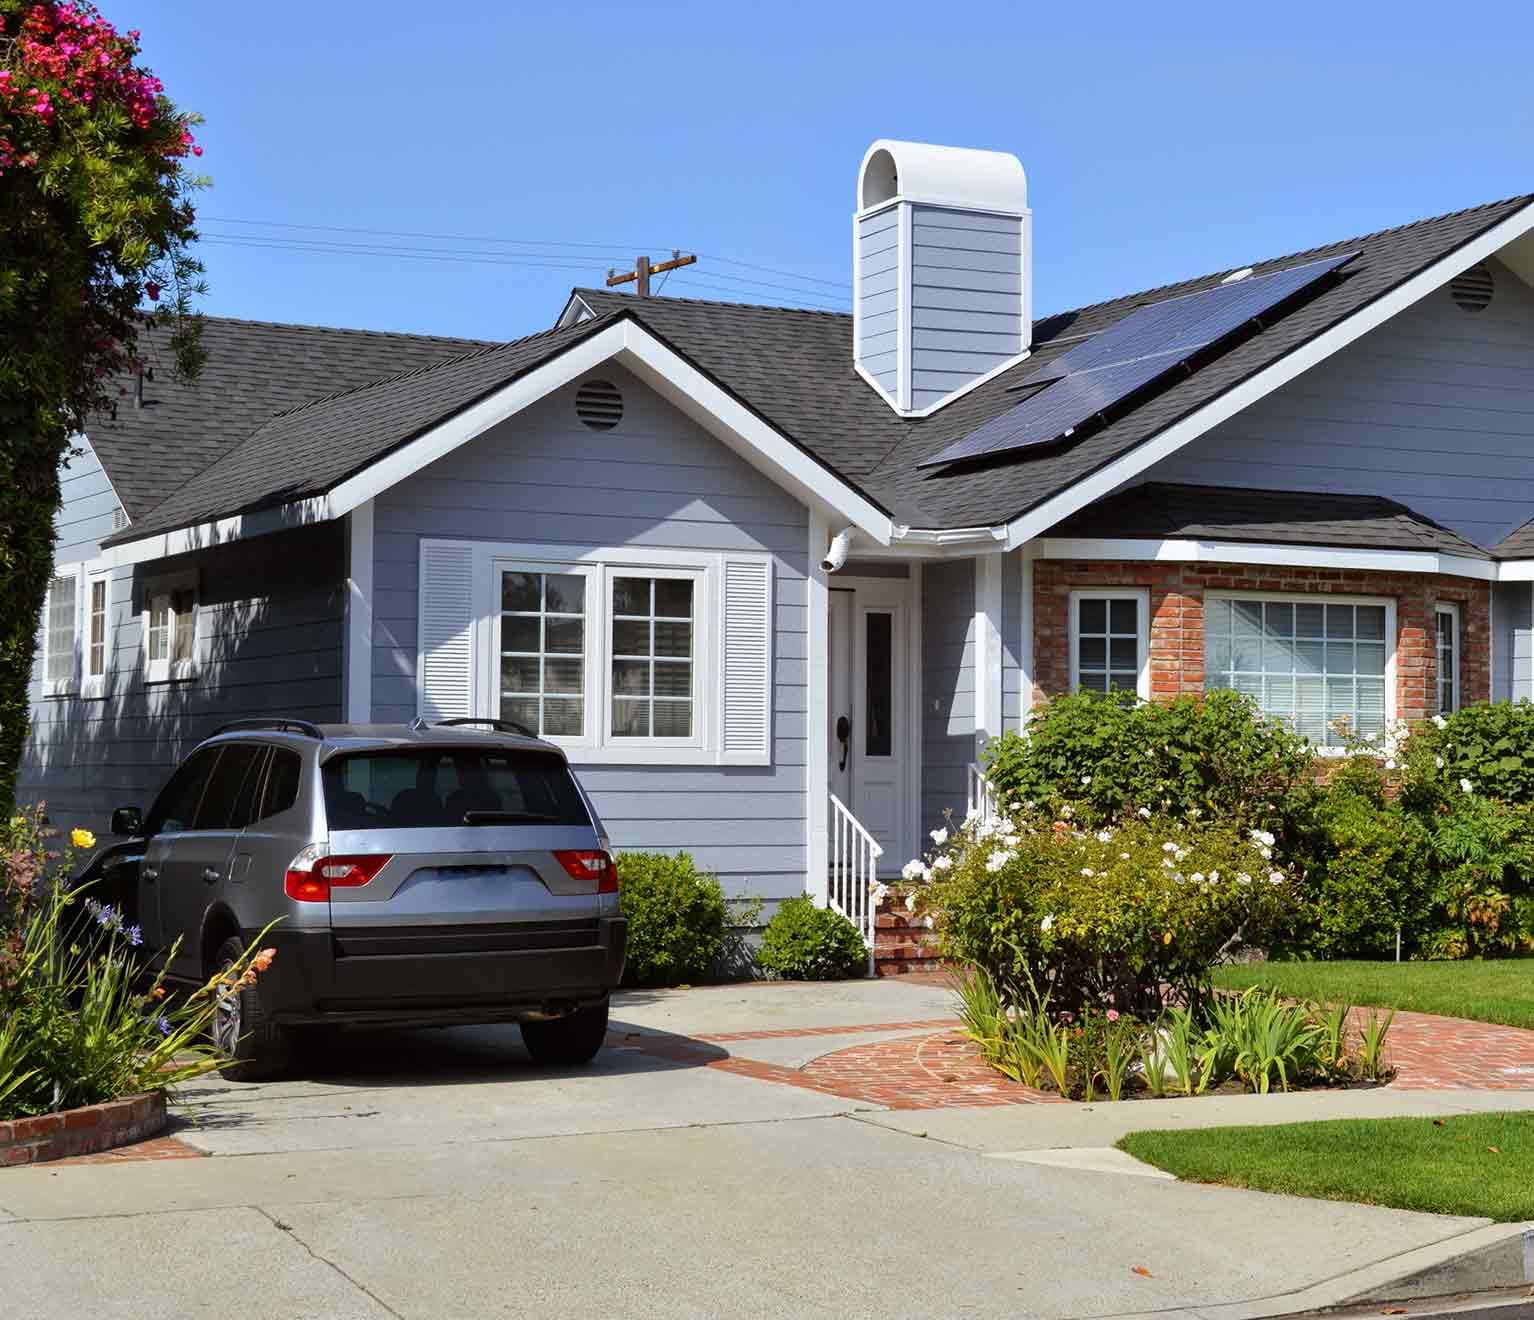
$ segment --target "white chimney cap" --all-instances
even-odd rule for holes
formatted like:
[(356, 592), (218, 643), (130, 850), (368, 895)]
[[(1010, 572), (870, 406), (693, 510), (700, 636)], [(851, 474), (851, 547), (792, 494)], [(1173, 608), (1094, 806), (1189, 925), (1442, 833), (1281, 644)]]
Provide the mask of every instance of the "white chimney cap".
[(857, 206), (859, 213), (897, 199), (1014, 215), (1027, 214), (1027, 181), (1020, 159), (1010, 153), (879, 139), (867, 149), (859, 173)]

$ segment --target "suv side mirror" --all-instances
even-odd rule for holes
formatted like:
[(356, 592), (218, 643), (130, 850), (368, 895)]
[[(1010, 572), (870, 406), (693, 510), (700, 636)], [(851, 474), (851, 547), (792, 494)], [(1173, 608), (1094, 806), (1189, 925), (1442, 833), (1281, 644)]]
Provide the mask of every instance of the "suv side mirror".
[(118, 836), (138, 837), (143, 835), (143, 819), (141, 809), (135, 806), (118, 807), (113, 813), (111, 820), (111, 832)]

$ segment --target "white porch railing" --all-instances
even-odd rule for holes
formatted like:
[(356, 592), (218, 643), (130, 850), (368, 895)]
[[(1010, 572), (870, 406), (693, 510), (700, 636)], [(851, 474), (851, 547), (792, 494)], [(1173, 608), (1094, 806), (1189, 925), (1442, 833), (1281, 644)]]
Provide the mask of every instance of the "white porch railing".
[(882, 856), (883, 848), (833, 792), (829, 797), (830, 809), (828, 827), (829, 838), (827, 888), (828, 905), (849, 919), (861, 932), (870, 951), (874, 945), (874, 903), (870, 892), (876, 880), (878, 859)]
[(987, 779), (983, 768), (978, 763), (971, 763), (968, 768), (967, 812), (984, 822), (996, 819), (999, 814), (994, 788)]

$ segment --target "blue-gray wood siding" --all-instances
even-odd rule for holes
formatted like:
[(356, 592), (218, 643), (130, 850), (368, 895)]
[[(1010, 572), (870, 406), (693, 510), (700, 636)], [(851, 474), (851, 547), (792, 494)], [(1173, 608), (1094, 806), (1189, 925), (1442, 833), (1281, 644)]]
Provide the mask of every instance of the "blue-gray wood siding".
[(1022, 347), (1021, 286), (1022, 277), (1021, 226), (1018, 219), (920, 204), (912, 209), (911, 329), (911, 405), (916, 411), (935, 403), (1019, 353)]
[(1527, 582), (1494, 583), (1492, 590), (1493, 700), (1534, 699), (1534, 584)]
[(897, 361), (899, 276), (898, 206), (892, 206), (857, 221), (857, 258), (859, 269), (859, 301), (857, 311), (857, 360), (893, 400), (898, 387)]
[(576, 384), (558, 391), (375, 499), (375, 626), (373, 718), (403, 721), (416, 715), (418, 555), (421, 538), (481, 539), (501, 543), (765, 551), (773, 553), (775, 610), (772, 763), (764, 767), (581, 765), (579, 773), (618, 848), (690, 852), (701, 866), (718, 874), (728, 897), (747, 895), (773, 900), (804, 892), (806, 880), (807, 602), (808, 514), (802, 505), (625, 371), (610, 365), (593, 374), (617, 384), (625, 400), (622, 420), (612, 431), (591, 431), (577, 419), (573, 407)]
[[(114, 570), (108, 587), (112, 652), (102, 698), (41, 697), (41, 629), (31, 688), (31, 730), (20, 767), (19, 797), (26, 802), (46, 801), (52, 820), (104, 832), (116, 805), (147, 806), (179, 760), (220, 722), (248, 716), (282, 713), (318, 721), (340, 720), (344, 559), (341, 524), (330, 523), (217, 546), (164, 561)], [(141, 661), (141, 615), (147, 586), (161, 573), (195, 572), (199, 602), (196, 676), (184, 682), (146, 685)], [(71, 491), (61, 517), (66, 526), (83, 526), (74, 503), (97, 498), (83, 490), (78, 497)], [(81, 560), (96, 557), (96, 541), (70, 541), (66, 551)]]
[(1031, 601), (1025, 602), (1023, 596), (1022, 552), (1018, 550), (1006, 555), (1003, 564), (1001, 634), (1002, 652), (1003, 728), (1007, 730), (1019, 730), (1027, 708), (1022, 694), (1023, 612), (1025, 607), (1031, 608)]
[(1486, 310), (1468, 313), (1455, 305), (1447, 288), (1442, 288), (1146, 472), (1143, 479), (1305, 491), (1327, 491), (1388, 496), (1488, 547), (1534, 514), (1534, 293), (1505, 267), (1491, 261), (1496, 293)]
[(69, 564), (93, 559), (98, 555), (100, 542), (114, 531), (114, 513), (120, 506), (111, 484), (87, 438), (79, 437), (60, 468), (61, 505), (54, 517), (55, 543), (54, 564)]
[(968, 789), (967, 768), (975, 760), (975, 568), (973, 559), (927, 562), (922, 574), (922, 815), (924, 831), (942, 824), (944, 811), (951, 808), (959, 818), (965, 813)]

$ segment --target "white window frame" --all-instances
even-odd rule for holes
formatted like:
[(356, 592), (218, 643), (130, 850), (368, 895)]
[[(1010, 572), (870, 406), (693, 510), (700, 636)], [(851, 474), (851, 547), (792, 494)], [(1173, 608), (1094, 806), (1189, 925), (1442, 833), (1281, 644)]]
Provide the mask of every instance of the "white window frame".
[[(198, 663), (197, 657), (201, 628), (201, 611), (197, 575), (193, 572), (162, 575), (146, 580), (141, 613), (141, 649), (145, 682), (149, 684), (183, 682), (191, 680), (196, 675)], [(177, 620), (173, 605), (168, 605), (166, 657), (158, 660), (150, 660), (149, 628), (153, 601), (160, 596), (172, 596), (180, 590), (189, 590), (192, 595), (192, 630), (190, 659), (178, 662), (172, 660)]]
[[(500, 575), (504, 570), (586, 575), (585, 731), (581, 737), (550, 736), (548, 740), (565, 749), (574, 765), (665, 765), (692, 766), (721, 764), (725, 711), (717, 676), (723, 671), (722, 581), (725, 560), (758, 559), (771, 563), (769, 554), (618, 547), (474, 543), (476, 593), (481, 601), (473, 641), (476, 656), (491, 661), (475, 665), (474, 708), (494, 716), (500, 709)], [(611, 602), (613, 578), (630, 577), (687, 577), (695, 581), (693, 647), (693, 734), (687, 739), (614, 737), (611, 732)]]
[[(45, 595), (42, 618), (41, 676), (44, 695), (48, 698), (62, 698), (76, 695), (79, 690), (82, 671), (81, 646), (82, 593), (85, 576), (83, 564), (58, 564), (50, 574), (48, 588)], [(72, 666), (69, 678), (58, 680), (50, 679), (48, 675), (51, 635), (51, 621), (54, 599), (54, 583), (60, 579), (72, 579), (75, 585), (74, 614), (72, 642)]]
[[(1435, 685), (1435, 700), (1439, 713), (1446, 715), (1460, 709), (1462, 697), (1461, 690), (1461, 677), (1463, 644), (1460, 605), (1455, 602), (1437, 602), (1434, 608), (1434, 641), (1437, 678)], [(1452, 619), (1453, 661), (1450, 676), (1452, 704), (1448, 710), (1443, 709), (1442, 694), (1444, 676), (1441, 671), (1442, 657), (1438, 636), (1438, 620), (1440, 616), (1447, 616)]]
[[(1266, 601), (1278, 603), (1383, 606), (1385, 611), (1384, 725), (1388, 729), (1396, 719), (1397, 699), (1397, 661), (1399, 642), (1396, 598), (1321, 592), (1307, 593), (1252, 591), (1212, 590), (1205, 589), (1204, 602), (1220, 599)], [(1343, 747), (1333, 744), (1316, 745), (1315, 753), (1323, 757), (1343, 756), (1347, 750)], [(1211, 690), (1206, 671), (1205, 692)]]
[[(79, 657), (82, 695), (88, 698), (100, 698), (104, 696), (112, 669), (114, 630), (112, 607), (112, 571), (104, 568), (95, 569), (87, 568), (84, 574), (84, 594), (81, 600), (79, 635)], [(94, 675), (90, 672), (91, 648), (92, 597), (97, 583), (103, 584), (104, 600), (102, 672)]]
[(1095, 587), (1074, 589), (1069, 592), (1069, 686), (1072, 693), (1080, 691), (1079, 654), (1080, 630), (1080, 603), (1085, 600), (1135, 599), (1138, 603), (1137, 672), (1136, 693), (1143, 700), (1149, 700), (1151, 691), (1149, 656), (1150, 610), (1150, 589), (1145, 587)]

